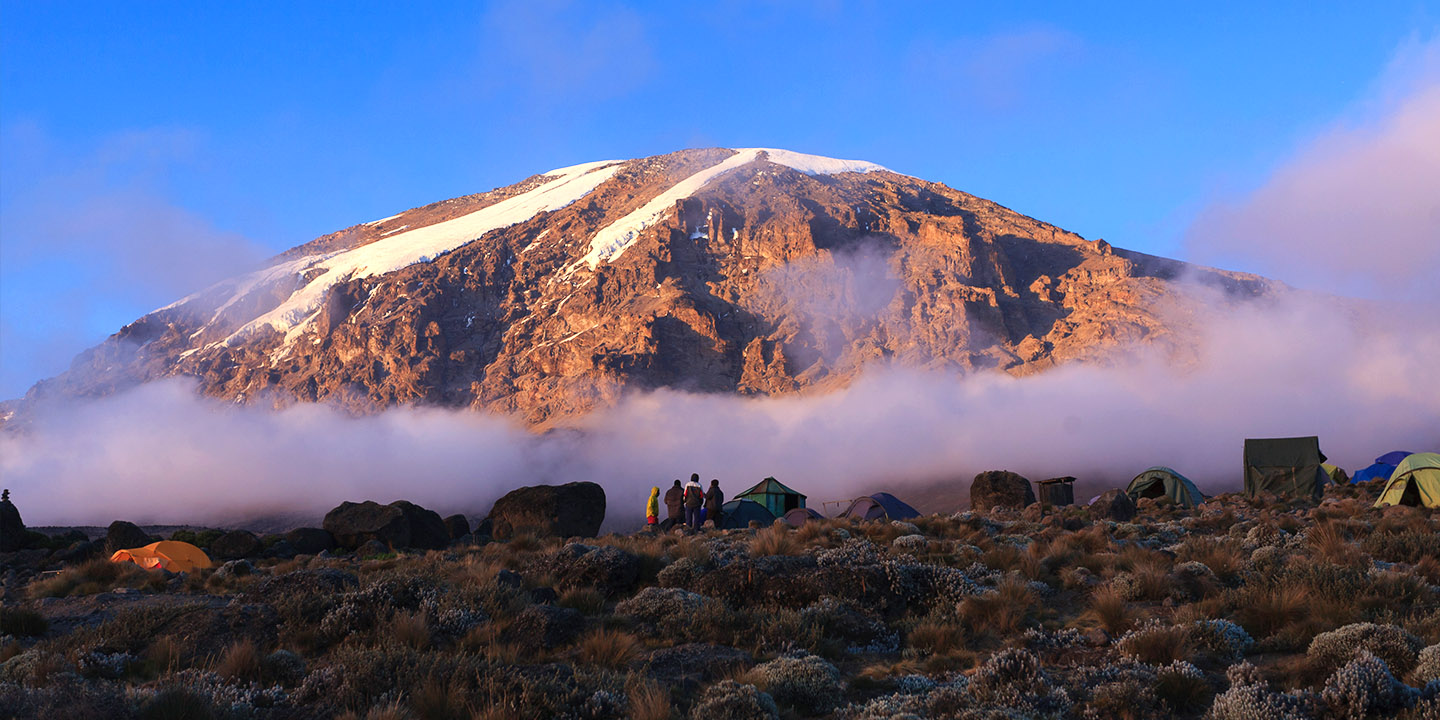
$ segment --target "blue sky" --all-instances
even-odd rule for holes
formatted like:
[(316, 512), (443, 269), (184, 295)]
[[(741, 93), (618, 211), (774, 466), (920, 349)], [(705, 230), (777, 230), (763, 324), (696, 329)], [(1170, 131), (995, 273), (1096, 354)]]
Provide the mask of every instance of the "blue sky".
[(1230, 235), (1274, 224), (1255, 219), (1246, 197), (1291, 197), (1282, 180), (1326, 159), (1327, 140), (1354, 127), (1384, 127), (1391, 101), (1433, 86), (1437, 3), (1381, 1), (1319, 11), (1314, 3), (1269, 3), (1239, 11), (1212, 4), (852, 3), (432, 3), (416, 10), (389, 3), (195, 4), (45, 3), (0, 2), (0, 397), (13, 397), (130, 320), (262, 257), (334, 230), (436, 200), (484, 190), (554, 167), (590, 160), (644, 156), (695, 146), (771, 146), (874, 162), (979, 195), (1084, 235), (1133, 249), (1288, 276), (1263, 256), (1193, 240), (1197, 219), (1221, 216)]

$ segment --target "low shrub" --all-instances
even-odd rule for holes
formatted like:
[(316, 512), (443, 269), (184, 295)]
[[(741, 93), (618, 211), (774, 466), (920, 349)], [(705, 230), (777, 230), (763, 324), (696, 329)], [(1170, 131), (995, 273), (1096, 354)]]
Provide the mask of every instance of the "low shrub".
[(798, 656), (781, 657), (755, 667), (747, 674), (747, 678), (754, 678), (756, 684), (770, 694), (776, 702), (807, 714), (817, 714), (830, 711), (838, 704), (845, 691), (845, 686), (836, 667), (822, 658), (812, 655), (802, 654)]
[(1318, 667), (1327, 671), (1344, 665), (1363, 651), (1367, 651), (1385, 662), (1388, 667), (1403, 674), (1413, 668), (1423, 644), (1419, 638), (1397, 626), (1371, 623), (1357, 623), (1315, 636), (1306, 652), (1307, 658)]
[(1338, 670), (1328, 679), (1320, 696), (1330, 711), (1329, 716), (1346, 720), (1363, 720), (1370, 717), (1390, 716), (1414, 704), (1418, 693), (1396, 679), (1385, 662), (1369, 652), (1362, 649), (1357, 656)]
[(738, 683), (732, 680), (725, 680), (706, 689), (698, 702), (692, 709), (690, 716), (693, 720), (779, 720), (779, 711), (773, 698), (753, 685)]
[(44, 635), (49, 630), (49, 622), (39, 613), (29, 609), (0, 607), (0, 636), (7, 635), (22, 637), (32, 637)]

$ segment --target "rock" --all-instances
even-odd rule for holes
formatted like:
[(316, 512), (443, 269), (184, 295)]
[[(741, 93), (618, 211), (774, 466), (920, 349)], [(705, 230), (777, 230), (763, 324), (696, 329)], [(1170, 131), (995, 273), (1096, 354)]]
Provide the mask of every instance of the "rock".
[(17, 507), (8, 498), (8, 491), (6, 491), (6, 499), (0, 501), (0, 552), (12, 552), (22, 549), (28, 542), (28, 533)]
[(1112, 520), (1122, 522), (1133, 519), (1137, 511), (1135, 504), (1123, 490), (1113, 489), (1102, 494), (1090, 503), (1089, 507), (1092, 518)]
[(506, 586), (519, 589), (523, 586), (523, 578), (518, 574), (512, 571), (506, 569), (502, 569), (497, 572), (495, 579), (496, 585)]
[(640, 562), (638, 556), (613, 546), (594, 547), (578, 543), (569, 543), (549, 558), (542, 559), (537, 570), (551, 572), (557, 579), (561, 588), (581, 588), (592, 587), (610, 597), (632, 590), (639, 576)]
[(55, 560), (66, 563), (79, 563), (97, 556), (101, 553), (102, 547), (97, 543), (86, 540), (75, 543), (64, 549), (57, 552), (53, 556)]
[(215, 571), (215, 576), (223, 578), (248, 576), (254, 572), (254, 567), (248, 560), (240, 559), (227, 561), (219, 568)]
[(255, 593), (261, 597), (271, 599), (281, 597), (316, 595), (335, 595), (358, 587), (358, 577), (351, 573), (332, 568), (318, 568), (295, 571), (265, 579), (255, 588)]
[(281, 539), (270, 546), (264, 553), (265, 557), (288, 560), (297, 556), (298, 554), (293, 546), (288, 541)]
[(106, 543), (106, 554), (112, 554), (118, 550), (142, 547), (151, 543), (150, 536), (134, 524), (126, 521), (117, 520), (111, 523), (107, 530)]
[(976, 475), (970, 488), (971, 509), (976, 512), (986, 512), (995, 507), (1013, 508), (1018, 510), (1036, 502), (1036, 498), (1029, 481), (1024, 477), (1009, 471), (998, 470), (982, 472)]
[(388, 554), (392, 552), (391, 547), (377, 540), (369, 540), (355, 550), (356, 556), (360, 558), (371, 558)]
[(395, 548), (442, 549), (449, 544), (450, 536), (438, 514), (406, 501), (397, 501), (384, 506), (370, 500), (360, 503), (344, 502), (325, 515), (323, 527), (333, 536), (337, 547), (353, 549), (373, 540)]
[(294, 547), (297, 554), (305, 554), (316, 555), (323, 551), (335, 549), (335, 538), (326, 530), (319, 528), (302, 527), (291, 530), (283, 535), (284, 540)]
[(1044, 506), (1037, 502), (1026, 506), (1021, 514), (1021, 519), (1030, 522), (1039, 522), (1045, 517)]
[(496, 501), (488, 517), (493, 526), (492, 536), (498, 540), (509, 540), (519, 534), (552, 535), (563, 537), (591, 537), (596, 536), (605, 518), (606, 500), (603, 488), (593, 482), (573, 482), (558, 486), (527, 486), (512, 491)]
[(453, 540), (457, 540), (465, 536), (470, 535), (470, 528), (468, 519), (463, 514), (457, 514), (443, 518), (443, 523), (448, 533), (449, 537)]
[(476, 525), (472, 534), (476, 539), (489, 539), (493, 538), (493, 522), (489, 517), (485, 517), (481, 522)]
[(261, 549), (260, 539), (254, 534), (245, 530), (232, 530), (218, 537), (210, 544), (210, 553), (212, 557), (227, 560), (239, 559), (258, 555)]
[(553, 588), (545, 587), (539, 587), (531, 590), (529, 594), (532, 603), (539, 605), (550, 605), (558, 602), (558, 594)]
[(567, 645), (577, 637), (583, 628), (583, 618), (577, 610), (552, 605), (530, 605), (516, 617), (512, 630), (515, 640), (530, 645), (546, 649), (553, 649)]

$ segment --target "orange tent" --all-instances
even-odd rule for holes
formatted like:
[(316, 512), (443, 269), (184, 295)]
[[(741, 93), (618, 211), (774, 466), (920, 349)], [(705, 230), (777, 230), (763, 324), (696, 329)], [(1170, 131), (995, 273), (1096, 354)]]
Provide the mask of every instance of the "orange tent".
[(110, 559), (113, 562), (130, 562), (148, 569), (162, 569), (174, 572), (187, 572), (199, 569), (213, 567), (210, 558), (199, 548), (189, 543), (178, 541), (161, 541), (139, 548), (117, 550)]

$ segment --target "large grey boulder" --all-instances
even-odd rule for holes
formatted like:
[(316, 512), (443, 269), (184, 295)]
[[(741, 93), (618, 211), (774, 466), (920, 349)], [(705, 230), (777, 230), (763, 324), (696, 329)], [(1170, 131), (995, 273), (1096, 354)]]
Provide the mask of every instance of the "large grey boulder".
[(289, 543), (297, 554), (316, 555), (323, 551), (335, 549), (335, 538), (327, 531), (320, 528), (303, 527), (288, 531), (283, 535), (284, 541)]
[(151, 537), (135, 524), (125, 521), (118, 520), (111, 523), (107, 530), (106, 543), (106, 554), (112, 554), (118, 550), (142, 547), (152, 542)]
[(441, 549), (449, 544), (449, 534), (439, 514), (406, 501), (397, 501), (384, 506), (370, 500), (360, 503), (344, 502), (325, 515), (323, 529), (332, 535), (337, 546), (348, 549), (355, 549), (373, 540), (395, 548)]
[(255, 556), (259, 554), (262, 547), (260, 540), (255, 534), (245, 530), (234, 530), (225, 533), (212, 541), (210, 548), (212, 557), (227, 560), (235, 560)]
[(508, 540), (519, 534), (550, 535), (565, 537), (592, 537), (597, 535), (605, 518), (606, 500), (603, 488), (592, 482), (573, 482), (558, 486), (527, 486), (512, 491), (496, 501), (488, 517), (494, 540)]
[(971, 509), (976, 512), (987, 512), (993, 508), (998, 507), (1021, 509), (1037, 501), (1030, 483), (1026, 478), (1015, 473), (1001, 470), (978, 473), (972, 482), (970, 489)]
[(1095, 498), (1089, 505), (1089, 511), (1093, 519), (1105, 519), (1123, 522), (1134, 518), (1137, 511), (1136, 505), (1125, 491), (1118, 489), (1112, 489)]

